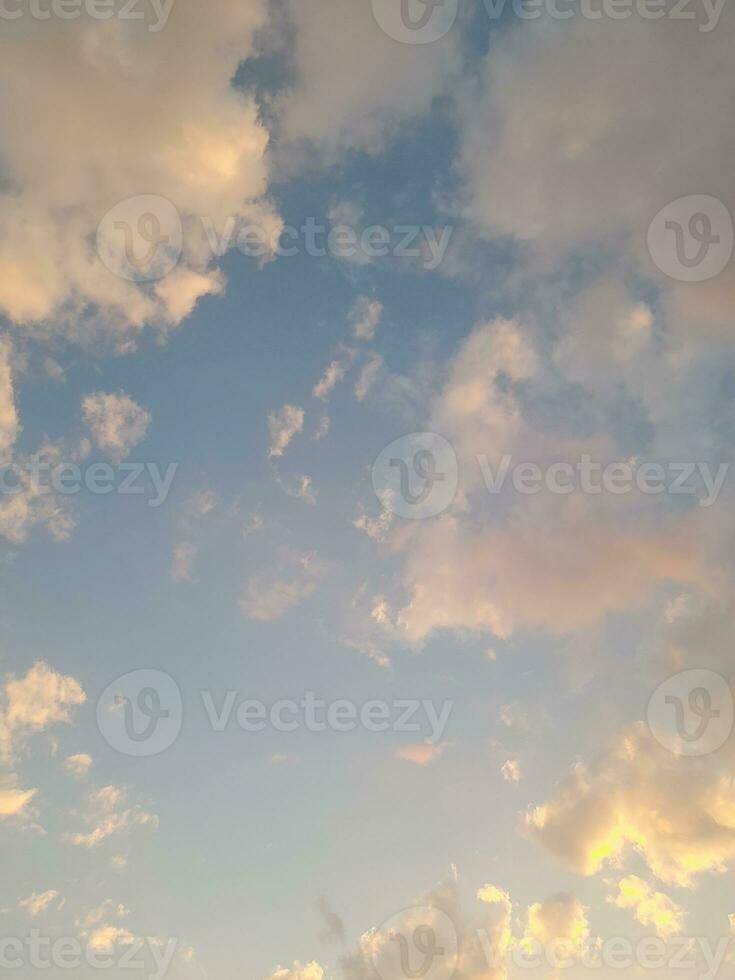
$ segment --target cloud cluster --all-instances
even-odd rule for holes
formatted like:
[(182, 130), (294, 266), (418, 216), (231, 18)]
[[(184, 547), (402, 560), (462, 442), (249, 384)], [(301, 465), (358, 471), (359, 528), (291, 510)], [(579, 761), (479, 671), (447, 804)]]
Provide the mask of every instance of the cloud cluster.
[(91, 432), (96, 446), (117, 463), (128, 457), (132, 449), (144, 440), (151, 418), (150, 414), (124, 392), (113, 393), (95, 392), (84, 397), (82, 407), (84, 419)]
[[(221, 277), (211, 264), (201, 219), (221, 229), (229, 217), (244, 217), (275, 229), (279, 221), (265, 199), (268, 177), (266, 154), (268, 137), (253, 99), (237, 91), (231, 83), (240, 62), (253, 53), (253, 34), (265, 21), (265, 5), (258, 0), (226, 0), (205, 11), (195, 0), (176, 0), (164, 30), (150, 32), (146, 21), (80, 19), (71, 27), (24, 20), (25, 29), (3, 31), (0, 61), (0, 91), (14, 96), (0, 100), (0, 145), (4, 178), (0, 206), (0, 312), (20, 327), (40, 326), (81, 340), (111, 330), (116, 347), (123, 350), (146, 323), (167, 330), (188, 315), (199, 297), (221, 290)], [(103, 216), (119, 202), (140, 195), (159, 195), (178, 208), (184, 223), (184, 255), (173, 275), (147, 286), (117, 277), (105, 267), (95, 249), (95, 232)]]

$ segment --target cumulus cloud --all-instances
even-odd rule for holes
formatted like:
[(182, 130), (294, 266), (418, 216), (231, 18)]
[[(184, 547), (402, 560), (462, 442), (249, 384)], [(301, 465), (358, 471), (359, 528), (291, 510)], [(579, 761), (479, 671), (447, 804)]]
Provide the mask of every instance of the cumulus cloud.
[(58, 891), (50, 890), (40, 894), (33, 893), (26, 899), (19, 900), (19, 907), (26, 911), (33, 919), (44, 911), (59, 895)]
[[(715, 31), (700, 32), (695, 21), (664, 17), (653, 25), (639, 18), (593, 20), (579, 16), (561, 23), (546, 17), (495, 32), (485, 63), (483, 85), (465, 95), (461, 167), (466, 177), (467, 215), (489, 237), (512, 236), (528, 245), (546, 269), (575, 252), (606, 254), (623, 275), (632, 267), (656, 280), (683, 321), (728, 329), (735, 287), (734, 265), (713, 280), (695, 284), (669, 282), (648, 257), (646, 242), (647, 227), (659, 210), (674, 199), (694, 193), (718, 197), (735, 214), (732, 178), (727, 164), (735, 149), (732, 131), (719, 122), (735, 94), (735, 78), (730, 63), (735, 23), (733, 11), (725, 8)], [(680, 119), (692, 120), (687, 139), (681, 140)]]
[(337, 384), (342, 381), (347, 370), (348, 364), (343, 361), (334, 359), (326, 367), (322, 376), (319, 381), (315, 386), (312, 393), (314, 397), (326, 401), (330, 394)]
[(354, 338), (361, 341), (372, 341), (382, 318), (383, 310), (383, 305), (378, 301), (365, 296), (359, 296), (353, 305), (348, 316), (348, 321), (351, 327)]
[(550, 368), (541, 362), (530, 328), (520, 322), (501, 320), (479, 324), (460, 345), (447, 370), (445, 384), (431, 405), (428, 429), (447, 437), (458, 460), (459, 490), (443, 514), (432, 520), (398, 525), (392, 533), (392, 543), (405, 557), (403, 580), (409, 598), (396, 618), (409, 641), (420, 642), (437, 629), (486, 631), (505, 638), (520, 626), (561, 634), (595, 625), (609, 612), (640, 608), (664, 582), (690, 583), (714, 591), (722, 582), (707, 552), (702, 513), (685, 513), (649, 521), (646, 514), (621, 498), (600, 498), (577, 488), (572, 494), (490, 495), (485, 480), (499, 473), (504, 455), (516, 461), (578, 460), (582, 450), (596, 448), (595, 458), (604, 460), (611, 451), (610, 437), (583, 439), (561, 428), (542, 433), (529, 415), (530, 392), (541, 392)]
[(13, 377), (11, 365), (11, 349), (8, 340), (0, 338), (0, 464), (4, 465), (15, 443), (19, 430), (19, 421), (15, 403), (15, 397)]
[[(26, 21), (27, 31), (4, 31), (0, 61), (0, 90), (15, 93), (13, 100), (2, 99), (0, 135), (5, 177), (0, 219), (0, 311), (18, 325), (36, 324), (78, 338), (112, 330), (121, 346), (148, 322), (166, 330), (188, 314), (198, 298), (221, 289), (221, 278), (213, 267), (202, 224), (203, 217), (221, 231), (229, 216), (241, 216), (271, 229), (279, 222), (266, 200), (268, 170), (265, 157), (268, 137), (253, 99), (236, 90), (231, 83), (239, 63), (253, 53), (253, 33), (265, 22), (265, 5), (257, 0), (224, 0), (204, 16), (196, 0), (181, 0), (173, 5), (165, 30), (150, 31), (147, 21), (81, 19), (69, 30), (48, 30), (47, 25)], [(141, 195), (157, 195), (171, 202), (183, 218), (185, 252), (173, 276), (147, 286), (120, 278), (106, 268), (95, 249), (95, 232), (103, 216), (119, 202)]]
[(303, 554), (287, 549), (281, 549), (273, 566), (251, 577), (246, 584), (239, 606), (248, 618), (264, 621), (271, 621), (280, 618), (285, 612), (309, 599), (314, 593), (320, 581), (326, 572), (326, 566), (314, 554)]
[(632, 854), (638, 854), (657, 878), (673, 886), (691, 887), (699, 875), (723, 873), (735, 858), (735, 787), (727, 760), (713, 756), (692, 760), (675, 756), (657, 742), (642, 724), (625, 729), (607, 752), (591, 762), (578, 764), (567, 778), (558, 785), (548, 801), (532, 809), (524, 818), (525, 833), (574, 871), (590, 877), (606, 867), (618, 867)]
[(295, 435), (303, 431), (305, 414), (302, 408), (286, 403), (279, 412), (269, 413), (268, 418), (268, 430), (270, 435), (271, 443), (269, 457), (281, 457)]
[(521, 782), (522, 776), (520, 766), (517, 760), (508, 760), (501, 766), (501, 775), (506, 782), (517, 783)]
[(20, 679), (11, 678), (5, 682), (0, 699), (0, 756), (7, 762), (29, 734), (41, 732), (53, 725), (71, 722), (71, 709), (86, 702), (86, 696), (79, 683), (72, 677), (59, 674), (44, 662), (38, 662)]
[(158, 816), (147, 811), (137, 804), (129, 804), (126, 790), (110, 785), (89, 793), (85, 808), (80, 815), (82, 821), (86, 826), (86, 830), (63, 835), (68, 843), (90, 849), (96, 848), (113, 837), (130, 833), (136, 828), (149, 827), (155, 830), (158, 825)]
[(37, 793), (37, 789), (25, 790), (18, 788), (18, 777), (12, 773), (0, 773), (0, 820), (5, 820), (11, 818), (25, 818), (29, 813), (28, 809), (29, 805)]
[(408, 744), (400, 747), (395, 752), (395, 758), (405, 761), (424, 767), (429, 765), (437, 759), (443, 752), (447, 745), (436, 745), (425, 742)]
[(15, 483), (14, 491), (3, 494), (0, 500), (0, 534), (14, 545), (24, 543), (33, 528), (44, 527), (56, 541), (65, 541), (69, 539), (75, 523), (68, 504), (60, 495), (45, 490), (37, 476), (38, 472), (48, 472), (71, 458), (60, 445), (44, 443), (34, 456), (20, 455), (13, 460), (13, 476)]
[(653, 927), (658, 937), (666, 938), (681, 933), (685, 924), (685, 915), (683, 909), (667, 895), (656, 891), (649, 883), (634, 875), (619, 880), (617, 894), (608, 898), (609, 903), (621, 909), (631, 909), (638, 922), (645, 926)]
[(290, 968), (285, 968), (279, 967), (269, 976), (268, 980), (322, 980), (324, 974), (324, 970), (319, 964), (314, 961), (302, 965), (299, 961), (295, 961)]
[(134, 447), (144, 440), (151, 420), (151, 415), (124, 392), (114, 393), (96, 392), (83, 397), (82, 408), (84, 419), (93, 436), (96, 445), (112, 459), (118, 462), (126, 458)]
[(171, 578), (176, 582), (191, 581), (193, 574), (194, 562), (199, 548), (193, 543), (188, 541), (183, 541), (175, 544), (170, 569)]
[[(348, 148), (359, 148), (373, 153), (381, 148), (383, 136), (393, 131), (402, 120), (429, 111), (434, 98), (443, 91), (460, 66), (458, 39), (454, 31), (438, 42), (427, 46), (402, 44), (387, 36), (374, 19), (370, 6), (351, 0), (345, 4), (336, 0), (316, 1), (288, 3), (294, 28), (294, 64), (297, 80), (293, 88), (284, 95), (279, 104), (279, 123), (284, 138), (289, 142), (309, 141), (328, 157), (334, 158)], [(332, 37), (333, 43), (325, 46), (324, 37)]]
[(554, 950), (556, 955), (571, 961), (582, 953), (590, 933), (586, 909), (576, 897), (569, 893), (560, 893), (552, 897), (529, 907), (524, 942), (535, 941), (545, 948)]
[(83, 753), (68, 756), (64, 761), (64, 769), (73, 775), (77, 778), (81, 778), (87, 775), (92, 765), (93, 760), (89, 754)]
[(354, 387), (355, 398), (360, 402), (365, 399), (376, 380), (383, 365), (383, 359), (381, 355), (374, 353), (362, 367), (359, 375)]

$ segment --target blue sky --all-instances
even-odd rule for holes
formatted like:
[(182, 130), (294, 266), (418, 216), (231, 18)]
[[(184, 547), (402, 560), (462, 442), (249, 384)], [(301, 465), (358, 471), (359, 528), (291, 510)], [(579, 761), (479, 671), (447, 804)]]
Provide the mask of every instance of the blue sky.
[[(35, 976), (29, 936), (47, 940), (48, 977), (69, 976), (57, 957), (61, 940), (73, 943), (76, 976), (129, 976), (124, 957), (138, 956), (145, 977), (286, 980), (407, 980), (394, 937), (419, 958), (419, 924), (445, 948), (419, 976), (432, 980), (588, 976), (595, 951), (604, 950), (594, 976), (680, 977), (676, 953), (690, 956), (685, 975), (713, 980), (735, 964), (732, 636), (733, 268), (732, 12), (702, 2), (688, 20), (674, 4), (602, 3), (561, 20), (548, 0), (537, 11), (447, 2), (435, 39), (401, 27), (399, 0), (286, 3), (175, 0), (162, 20), (151, 3), (101, 19), (88, 4), (66, 22), (50, 0), (47, 21), (28, 3), (0, 10), (0, 272), (0, 837), (5, 858), (0, 896), (0, 973)], [(376, 228), (387, 255), (314, 255), (301, 229), (306, 222), (359, 237)], [(295, 246), (296, 255), (213, 253), (205, 231), (228, 223)], [(69, 491), (38, 492), (29, 474), (40, 457), (45, 480), (66, 467)], [(325, 731), (307, 721), (302, 700), (322, 699)], [(266, 720), (252, 732), (236, 713), (249, 699)], [(347, 732), (325, 715), (338, 702), (355, 722)], [(629, 943), (631, 962), (616, 967), (609, 943)], [(228, 702), (232, 716), (219, 732), (209, 716)], [(381, 731), (363, 720), (369, 702), (386, 721)], [(439, 16), (432, 6), (409, 0), (412, 15)], [(110, 492), (89, 490), (96, 471)]]

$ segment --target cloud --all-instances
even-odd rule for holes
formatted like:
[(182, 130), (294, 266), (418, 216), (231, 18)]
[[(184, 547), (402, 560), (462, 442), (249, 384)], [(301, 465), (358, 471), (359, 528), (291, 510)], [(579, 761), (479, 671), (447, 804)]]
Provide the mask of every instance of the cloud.
[(73, 845), (93, 849), (115, 836), (126, 834), (139, 827), (150, 827), (155, 830), (158, 826), (158, 817), (146, 811), (139, 805), (128, 805), (127, 792), (121, 788), (110, 785), (94, 791), (88, 795), (86, 808), (81, 814), (81, 818), (88, 830), (64, 835), (64, 839)]
[[(562, 23), (543, 17), (494, 32), (479, 88), (469, 87), (460, 98), (464, 119), (460, 169), (465, 173), (466, 215), (488, 237), (512, 236), (532, 249), (525, 259), (548, 271), (571, 255), (604, 256), (624, 277), (631, 268), (659, 283), (671, 311), (681, 318), (690, 333), (695, 323), (728, 330), (735, 288), (734, 265), (713, 280), (696, 284), (667, 281), (649, 258), (646, 247), (647, 227), (660, 208), (689, 193), (717, 196), (735, 213), (732, 179), (727, 163), (735, 151), (735, 137), (720, 121), (735, 96), (735, 79), (730, 62), (735, 26), (732, 9), (725, 9), (715, 31), (700, 32), (696, 23), (665, 16), (654, 26), (639, 18), (594, 20), (578, 16)], [(681, 141), (679, 120), (691, 120), (687, 140)], [(707, 79), (707, 112), (702, 112), (702, 77)]]
[(412, 596), (400, 612), (398, 622), (411, 640), (421, 641), (436, 629), (467, 629), (490, 632), (505, 639), (519, 626), (561, 634), (596, 624), (608, 612), (641, 608), (663, 582), (690, 582), (705, 585), (710, 577), (697, 520), (673, 524), (654, 530), (597, 519), (583, 499), (567, 500), (557, 508), (556, 522), (521, 521), (521, 512), (505, 527), (476, 528), (454, 515), (439, 518), (412, 541), (405, 569), (405, 579)]
[(339, 382), (343, 380), (348, 366), (345, 362), (337, 360), (332, 360), (325, 369), (321, 378), (314, 388), (312, 393), (315, 398), (326, 401), (329, 395)]
[(623, 730), (609, 750), (590, 763), (579, 763), (545, 803), (532, 809), (524, 818), (525, 833), (573, 871), (590, 877), (607, 866), (619, 868), (628, 856), (635, 852), (661, 881), (680, 887), (692, 887), (698, 875), (723, 873), (735, 857), (735, 831), (732, 824), (735, 811), (735, 786), (727, 760), (715, 757), (693, 760), (677, 757), (659, 745), (641, 724)]
[(28, 734), (40, 732), (55, 724), (69, 723), (71, 719), (71, 709), (85, 703), (86, 696), (80, 685), (74, 678), (57, 673), (45, 662), (37, 662), (21, 679), (8, 679), (3, 686), (0, 704), (0, 757), (9, 760)]
[(378, 301), (365, 296), (359, 296), (353, 305), (348, 316), (348, 321), (351, 327), (354, 338), (363, 341), (372, 341), (382, 318), (383, 305)]
[(383, 365), (383, 359), (381, 355), (377, 354), (373, 354), (363, 366), (354, 387), (355, 398), (360, 402), (364, 400), (375, 382), (380, 371)]
[(415, 764), (424, 767), (428, 766), (438, 758), (443, 752), (447, 745), (434, 745), (424, 742), (408, 744), (400, 747), (394, 752), (395, 758)]
[(280, 549), (273, 567), (251, 577), (246, 584), (239, 606), (248, 618), (263, 621), (272, 621), (278, 619), (289, 609), (301, 604), (313, 595), (319, 582), (326, 572), (326, 566), (312, 554), (304, 554), (286, 549)]
[(501, 766), (501, 772), (503, 779), (507, 782), (518, 783), (522, 780), (522, 775), (519, 764), (516, 760), (508, 760)]
[(110, 394), (101, 392), (97, 392), (83, 397), (82, 406), (84, 419), (91, 432), (97, 446), (113, 460), (119, 462), (126, 458), (134, 447), (144, 440), (151, 420), (150, 414), (125, 393)]
[(188, 581), (192, 580), (194, 561), (198, 552), (198, 547), (191, 542), (184, 541), (176, 544), (174, 550), (170, 568), (171, 577), (175, 582)]
[(105, 920), (126, 918), (129, 914), (129, 910), (120, 904), (116, 904), (108, 898), (99, 906), (89, 910), (77, 920), (77, 925), (80, 931), (80, 935), (86, 942), (89, 947), (99, 952), (109, 952), (117, 945), (130, 945), (137, 939), (129, 930), (117, 924), (113, 924)]
[(16, 774), (0, 773), (0, 820), (12, 818), (21, 818), (26, 816), (28, 806), (37, 793), (37, 789), (25, 790), (18, 789)]
[(305, 410), (297, 406), (285, 404), (279, 412), (268, 414), (268, 426), (271, 442), (269, 457), (281, 457), (294, 436), (303, 431)]
[(314, 961), (303, 965), (297, 961), (289, 968), (278, 967), (270, 976), (267, 980), (323, 980), (324, 970), (319, 964)]
[(486, 473), (497, 473), (504, 455), (516, 461), (579, 460), (581, 452), (596, 448), (595, 459), (608, 459), (613, 447), (609, 435), (582, 439), (562, 426), (542, 430), (531, 414), (534, 398), (546, 398), (550, 368), (537, 351), (531, 327), (518, 320), (499, 320), (479, 324), (460, 344), (447, 369), (445, 383), (429, 406), (427, 429), (448, 438), (457, 459), (460, 486), (445, 512), (432, 520), (398, 524), (390, 536), (394, 549), (404, 555), (403, 583), (409, 597), (396, 618), (408, 641), (419, 644), (436, 629), (483, 631), (507, 638), (519, 627), (561, 634), (595, 625), (609, 612), (639, 609), (666, 582), (690, 583), (715, 592), (722, 578), (708, 554), (704, 518), (700, 511), (653, 519), (630, 498), (595, 496), (578, 488), (571, 494), (513, 495), (510, 482), (505, 493), (492, 494), (485, 484)]
[(651, 885), (637, 876), (631, 875), (619, 881), (617, 894), (608, 898), (610, 904), (622, 909), (631, 909), (637, 921), (645, 926), (653, 926), (657, 936), (665, 939), (682, 932), (685, 925), (685, 915), (683, 909), (665, 894), (655, 891)]
[(531, 905), (528, 910), (524, 942), (535, 941), (545, 948), (553, 949), (556, 955), (568, 960), (576, 958), (583, 952), (590, 933), (585, 906), (570, 893), (560, 893), (544, 901)]
[[(278, 100), (279, 130), (286, 143), (308, 141), (327, 158), (332, 160), (349, 148), (358, 148), (375, 154), (383, 147), (383, 136), (395, 131), (402, 120), (428, 112), (435, 97), (443, 91), (460, 66), (457, 35), (453, 31), (440, 41), (423, 47), (397, 43), (383, 32), (374, 19), (370, 6), (354, 1), (325, 0), (317, 3), (290, 2), (289, 9), (293, 25), (293, 57), (297, 83)], [(331, 37), (332, 43), (325, 46), (324, 37)]]
[[(4, 32), (0, 62), (0, 88), (17, 93), (13, 104), (0, 107), (0, 130), (5, 179), (0, 208), (0, 311), (18, 325), (37, 324), (79, 340), (111, 333), (121, 348), (149, 322), (166, 331), (189, 313), (199, 297), (221, 290), (222, 278), (212, 267), (201, 218), (209, 218), (218, 230), (232, 214), (275, 229), (279, 221), (265, 199), (268, 179), (266, 152), (269, 135), (259, 119), (256, 101), (231, 85), (239, 63), (254, 52), (253, 35), (266, 19), (265, 3), (223, 0), (204, 17), (196, 0), (177, 0), (164, 30), (150, 31), (147, 21), (79, 19), (71, 30), (49, 30), (47, 25), (24, 20), (27, 30)], [(121, 279), (108, 271), (95, 250), (95, 233), (102, 218), (113, 206), (136, 195), (156, 195), (171, 201), (183, 217), (185, 252), (174, 275), (149, 286)]]
[(69, 756), (64, 761), (64, 769), (69, 772), (77, 778), (81, 778), (87, 775), (92, 765), (93, 761), (92, 757), (85, 753), (81, 753)]
[(32, 893), (29, 897), (18, 902), (20, 908), (24, 909), (33, 919), (41, 913), (59, 896), (58, 891), (50, 890), (40, 894)]
[(74, 526), (74, 520), (64, 499), (53, 492), (45, 492), (37, 476), (37, 472), (49, 472), (70, 458), (61, 446), (44, 443), (34, 456), (17, 456), (13, 461), (13, 475), (10, 479), (10, 485), (16, 484), (13, 490), (2, 495), (0, 502), (0, 534), (13, 544), (20, 544), (26, 540), (30, 531), (35, 527), (45, 527), (56, 541), (68, 541)]
[(20, 425), (15, 403), (15, 396), (11, 360), (11, 347), (7, 340), (0, 338), (0, 464), (4, 465), (14, 445), (19, 432)]

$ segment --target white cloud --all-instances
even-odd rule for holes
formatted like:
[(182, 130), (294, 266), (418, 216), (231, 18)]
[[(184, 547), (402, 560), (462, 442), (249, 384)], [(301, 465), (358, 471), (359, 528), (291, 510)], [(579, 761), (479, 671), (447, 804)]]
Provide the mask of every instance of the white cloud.
[[(6, 101), (0, 109), (0, 138), (7, 186), (0, 211), (0, 311), (18, 324), (40, 323), (80, 340), (94, 333), (112, 331), (122, 345), (148, 322), (165, 330), (188, 314), (197, 298), (221, 289), (221, 276), (211, 269), (200, 218), (208, 216), (219, 230), (231, 214), (277, 228), (278, 221), (264, 200), (269, 172), (265, 157), (268, 139), (253, 99), (235, 90), (231, 83), (239, 63), (253, 52), (253, 32), (264, 23), (267, 8), (258, 0), (222, 0), (202, 19), (197, 0), (177, 0), (164, 30), (150, 32), (146, 21), (81, 19), (69, 30), (54, 31), (28, 20), (28, 30), (4, 32), (0, 62), (0, 88), (16, 92), (12, 107)], [(169, 199), (185, 218), (184, 255), (174, 275), (149, 288), (115, 277), (101, 262), (93, 246), (98, 223), (112, 206), (133, 196), (151, 194)]]
[(0, 465), (4, 465), (15, 443), (19, 430), (19, 421), (15, 403), (15, 396), (11, 360), (11, 349), (8, 340), (0, 338)]
[(139, 827), (149, 827), (155, 830), (158, 826), (158, 816), (148, 812), (139, 805), (129, 805), (126, 790), (110, 785), (92, 792), (88, 795), (86, 808), (80, 815), (88, 830), (64, 835), (66, 841), (75, 845), (91, 849), (97, 847), (114, 836), (127, 834)]
[(89, 754), (83, 753), (68, 756), (64, 761), (64, 769), (69, 772), (77, 778), (81, 778), (87, 775), (92, 765), (93, 759)]
[(501, 773), (504, 780), (513, 783), (518, 783), (522, 780), (522, 775), (519, 763), (515, 760), (508, 760), (501, 766)]
[(19, 789), (16, 774), (0, 773), (0, 820), (12, 818), (23, 818), (28, 815), (28, 807), (37, 793), (37, 789), (25, 790)]
[(97, 392), (83, 397), (82, 406), (84, 419), (91, 432), (97, 446), (113, 460), (118, 462), (126, 458), (134, 447), (144, 440), (151, 420), (151, 415), (124, 392), (114, 393)]
[(31, 917), (35, 918), (51, 905), (51, 904), (59, 895), (58, 891), (50, 890), (40, 894), (33, 893), (26, 899), (19, 900), (19, 907), (25, 910)]
[(323, 980), (324, 970), (319, 964), (314, 961), (302, 965), (299, 961), (295, 961), (290, 968), (285, 968), (279, 967), (269, 976), (268, 980)]
[(637, 921), (645, 926), (652, 926), (659, 937), (666, 938), (681, 933), (685, 925), (685, 915), (683, 909), (667, 895), (656, 891), (649, 883), (634, 875), (619, 880), (617, 894), (608, 898), (609, 903), (621, 909), (631, 909)]
[(354, 392), (356, 399), (360, 402), (364, 400), (375, 382), (380, 371), (383, 365), (383, 359), (381, 355), (377, 354), (373, 354), (363, 366), (354, 387)]
[(446, 744), (438, 745), (434, 745), (427, 742), (413, 743), (402, 746), (397, 749), (394, 754), (397, 759), (405, 761), (424, 767), (429, 765), (437, 759), (443, 752), (446, 747)]
[(698, 875), (723, 873), (735, 857), (735, 835), (732, 828), (735, 811), (735, 791), (729, 769), (714, 757), (694, 766), (660, 746), (642, 725), (624, 729), (608, 752), (589, 763), (579, 763), (545, 803), (531, 810), (525, 818), (525, 832), (571, 869), (588, 877), (608, 866), (618, 867), (634, 851), (657, 877), (667, 883), (681, 887), (692, 887)]
[(7, 761), (13, 756), (15, 750), (29, 734), (40, 732), (53, 725), (71, 722), (71, 708), (84, 704), (86, 696), (80, 685), (74, 678), (57, 673), (44, 662), (37, 662), (21, 679), (10, 679), (5, 682), (0, 699), (0, 756)]
[[(695, 323), (729, 330), (735, 285), (734, 264), (718, 277), (700, 284), (669, 282), (647, 255), (646, 234), (649, 223), (664, 205), (687, 194), (709, 194), (722, 200), (735, 214), (735, 198), (729, 164), (735, 151), (734, 133), (720, 122), (735, 97), (735, 77), (731, 65), (735, 18), (727, 4), (715, 31), (699, 32), (697, 23), (664, 16), (655, 26), (633, 16), (623, 21), (604, 17), (595, 21), (578, 15), (561, 23), (545, 17), (494, 32), (479, 89), (468, 88), (462, 98), (464, 116), (461, 167), (466, 177), (466, 214), (487, 236), (513, 236), (532, 245), (529, 270), (550, 271), (571, 253), (604, 254), (623, 278), (633, 268), (657, 281), (690, 334)], [(706, 111), (702, 111), (702, 78), (714, 80), (707, 88)], [(681, 140), (680, 119), (690, 120), (687, 139)]]
[(175, 545), (170, 568), (171, 577), (175, 582), (188, 581), (192, 580), (194, 564), (195, 559), (198, 552), (198, 547), (194, 543), (187, 541), (182, 541)]
[(268, 426), (271, 442), (269, 457), (281, 457), (295, 435), (303, 431), (305, 414), (302, 408), (286, 403), (279, 412), (268, 414)]
[(303, 554), (286, 549), (280, 549), (273, 567), (251, 577), (246, 584), (239, 606), (248, 618), (264, 621), (278, 620), (287, 610), (302, 603), (312, 596), (326, 571), (326, 567), (314, 554)]
[(55, 493), (44, 492), (40, 482), (36, 477), (37, 471), (47, 472), (70, 458), (60, 446), (45, 443), (38, 450), (34, 457), (17, 455), (13, 461), (13, 478), (16, 482), (15, 491), (3, 494), (0, 500), (0, 534), (13, 544), (19, 544), (25, 541), (30, 531), (35, 527), (45, 527), (56, 541), (67, 541), (74, 526), (74, 520), (70, 512), (68, 502)]
[(348, 316), (348, 321), (352, 329), (353, 336), (357, 339), (363, 341), (372, 341), (380, 323), (383, 311), (383, 305), (378, 301), (365, 296), (359, 296), (353, 305)]
[(582, 953), (590, 933), (586, 909), (576, 897), (569, 893), (560, 893), (542, 902), (531, 905), (528, 909), (524, 942), (531, 940), (540, 943), (542, 947), (554, 950), (557, 957), (568, 961), (573, 960)]
[[(401, 44), (386, 35), (375, 21), (370, 6), (355, 0), (321, 0), (317, 2), (290, 2), (289, 7), (294, 26), (296, 85), (281, 99), (279, 123), (286, 141), (312, 141), (328, 158), (354, 147), (374, 153), (381, 149), (383, 135), (395, 129), (402, 120), (428, 111), (433, 101), (459, 69), (458, 36), (454, 31), (440, 41), (426, 46)], [(332, 43), (323, 43), (328, 36)]]
[(345, 361), (333, 360), (326, 367), (322, 376), (319, 381), (315, 386), (312, 393), (315, 398), (326, 401), (332, 391), (344, 378), (348, 365)]

